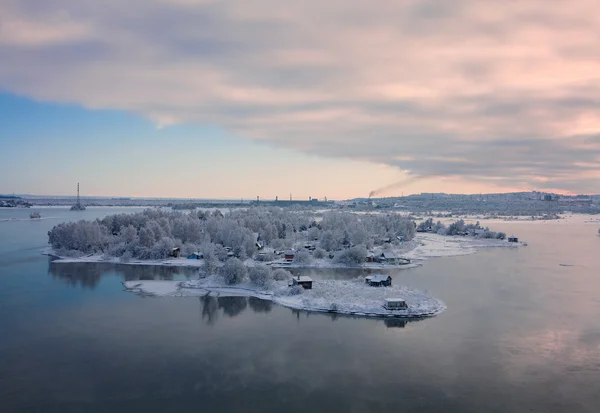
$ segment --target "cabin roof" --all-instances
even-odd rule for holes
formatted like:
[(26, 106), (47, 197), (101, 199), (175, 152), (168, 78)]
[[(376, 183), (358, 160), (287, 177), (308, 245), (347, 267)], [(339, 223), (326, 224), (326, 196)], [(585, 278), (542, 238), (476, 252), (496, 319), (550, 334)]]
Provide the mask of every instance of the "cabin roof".
[(390, 277), (389, 275), (381, 274), (374, 274), (376, 275), (371, 275), (366, 278), (371, 282), (382, 282), (387, 281)]
[(294, 277), (294, 279), (298, 282), (311, 282), (313, 281), (311, 277), (303, 275), (299, 276)]
[(387, 303), (404, 303), (405, 301), (404, 299), (400, 298), (386, 298), (385, 301)]

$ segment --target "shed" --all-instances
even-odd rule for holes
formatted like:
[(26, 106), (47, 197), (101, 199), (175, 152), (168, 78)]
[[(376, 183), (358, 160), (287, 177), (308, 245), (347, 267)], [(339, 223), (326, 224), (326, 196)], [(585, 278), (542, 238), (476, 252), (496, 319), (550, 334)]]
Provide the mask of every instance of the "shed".
[(203, 254), (199, 252), (193, 252), (187, 256), (187, 259), (194, 259), (198, 260), (203, 258)]
[(368, 252), (368, 253), (365, 260), (367, 262), (373, 262), (375, 257), (375, 254), (372, 252)]
[(508, 236), (508, 242), (516, 243), (518, 242), (518, 238), (514, 236), (510, 236), (509, 238)]
[(365, 283), (369, 285), (370, 286), (391, 286), (392, 284), (392, 280), (391, 276), (383, 274), (376, 274), (374, 275), (370, 275), (365, 278)]
[(180, 256), (180, 248), (178, 247), (174, 247), (171, 252), (171, 256), (176, 258)]
[(312, 285), (313, 281), (311, 277), (299, 275), (295, 277), (292, 280), (291, 286), (298, 285), (302, 286), (305, 289), (312, 289)]
[(400, 310), (407, 309), (408, 307), (404, 299), (400, 298), (386, 298), (385, 301), (384, 307), (389, 310)]
[(284, 259), (288, 261), (292, 261), (295, 257), (295, 251), (293, 250), (286, 250), (284, 253)]

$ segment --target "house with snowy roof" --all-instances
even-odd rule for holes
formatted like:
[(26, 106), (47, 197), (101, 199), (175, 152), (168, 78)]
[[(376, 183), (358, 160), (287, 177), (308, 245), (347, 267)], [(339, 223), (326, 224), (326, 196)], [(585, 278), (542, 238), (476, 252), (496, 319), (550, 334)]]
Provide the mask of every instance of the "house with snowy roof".
[(383, 286), (391, 286), (392, 284), (392, 280), (391, 276), (383, 274), (373, 274), (375, 275), (370, 275), (365, 278), (365, 283), (370, 286), (378, 287)]

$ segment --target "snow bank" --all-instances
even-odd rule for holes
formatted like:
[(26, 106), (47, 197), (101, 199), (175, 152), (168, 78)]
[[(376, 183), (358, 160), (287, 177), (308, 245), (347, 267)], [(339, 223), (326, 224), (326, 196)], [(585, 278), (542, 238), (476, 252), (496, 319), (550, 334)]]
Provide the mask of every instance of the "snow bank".
[[(287, 285), (287, 281), (276, 282), (268, 289), (262, 289), (250, 284), (227, 286), (219, 277), (206, 277), (208, 278), (192, 281), (127, 281), (123, 282), (124, 287), (129, 291), (144, 295), (163, 296), (179, 296), (179, 297), (212, 295), (223, 296), (246, 296), (269, 300), (281, 305), (291, 308), (309, 311), (338, 313), (365, 316), (394, 317), (425, 317), (438, 315), (446, 309), (445, 304), (427, 293), (401, 286), (381, 287), (368, 287), (362, 278), (351, 280), (319, 280), (313, 281), (313, 289), (304, 291), (298, 295), (289, 295), (290, 289)], [(409, 307), (404, 310), (388, 310), (383, 307), (385, 298), (403, 298)]]
[(418, 233), (414, 239), (419, 245), (412, 250), (404, 254), (403, 257), (413, 260), (425, 260), (434, 257), (444, 257), (466, 255), (473, 254), (480, 248), (502, 247), (513, 248), (524, 245), (524, 243), (510, 243), (506, 240), (490, 239), (481, 239), (463, 236), (448, 236), (429, 233)]
[(51, 251), (45, 251), (41, 253), (56, 259), (52, 263), (106, 263), (132, 265), (162, 266), (177, 267), (185, 267), (198, 268), (203, 266), (204, 262), (203, 260), (199, 260), (183, 258), (172, 258), (157, 260), (146, 260), (132, 259), (127, 261), (123, 261), (117, 257), (109, 257), (99, 254), (89, 255), (81, 257), (66, 257), (57, 255)]

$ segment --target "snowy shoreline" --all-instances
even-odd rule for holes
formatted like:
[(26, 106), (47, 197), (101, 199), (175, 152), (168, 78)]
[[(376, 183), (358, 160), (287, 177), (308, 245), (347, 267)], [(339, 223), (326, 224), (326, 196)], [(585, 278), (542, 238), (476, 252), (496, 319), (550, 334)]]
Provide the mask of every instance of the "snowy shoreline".
[[(247, 283), (234, 286), (227, 286), (215, 276), (192, 281), (126, 281), (122, 283), (126, 291), (145, 296), (174, 297), (191, 297), (206, 296), (227, 297), (236, 296), (257, 298), (270, 301), (289, 308), (313, 312), (324, 312), (369, 317), (418, 318), (437, 316), (446, 309), (446, 305), (440, 300), (425, 292), (399, 286), (381, 287), (369, 287), (362, 279), (344, 280), (322, 280), (314, 281), (313, 289), (305, 290), (300, 295), (289, 295), (290, 289), (285, 281), (274, 282), (271, 288), (263, 289)], [(408, 309), (398, 310), (389, 310), (383, 307), (384, 300), (391, 297), (405, 299)]]
[[(413, 246), (409, 249), (392, 249), (391, 252), (397, 255), (411, 260), (411, 264), (366, 263), (356, 265), (338, 264), (329, 259), (315, 259), (310, 263), (303, 263), (285, 262), (281, 260), (273, 261), (268, 264), (273, 268), (304, 269), (352, 269), (393, 270), (414, 268), (422, 265), (423, 261), (433, 258), (468, 255), (476, 253), (479, 248), (514, 248), (526, 245), (522, 242), (510, 243), (504, 240), (486, 239), (481, 239), (463, 236), (448, 236), (430, 233), (418, 233), (413, 240)], [(107, 257), (101, 254), (93, 254), (77, 258), (60, 256), (56, 254), (50, 249), (46, 249), (41, 253), (54, 258), (53, 263), (101, 263), (125, 265), (137, 265), (200, 268), (205, 264), (203, 259), (171, 258), (156, 260), (145, 260), (133, 259), (124, 261), (117, 257)], [(247, 259), (243, 263), (248, 267), (264, 263), (251, 259)]]

